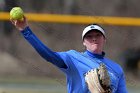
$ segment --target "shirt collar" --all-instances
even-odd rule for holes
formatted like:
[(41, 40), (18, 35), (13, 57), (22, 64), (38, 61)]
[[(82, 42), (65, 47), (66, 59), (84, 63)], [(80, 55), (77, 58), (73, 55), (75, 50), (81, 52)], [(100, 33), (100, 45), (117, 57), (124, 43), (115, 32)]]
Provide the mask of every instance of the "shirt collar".
[(103, 59), (104, 55), (105, 57), (105, 52), (102, 52), (102, 54), (96, 54), (91, 52), (87, 50), (86, 49), (85, 54), (86, 54), (91, 57), (96, 58)]

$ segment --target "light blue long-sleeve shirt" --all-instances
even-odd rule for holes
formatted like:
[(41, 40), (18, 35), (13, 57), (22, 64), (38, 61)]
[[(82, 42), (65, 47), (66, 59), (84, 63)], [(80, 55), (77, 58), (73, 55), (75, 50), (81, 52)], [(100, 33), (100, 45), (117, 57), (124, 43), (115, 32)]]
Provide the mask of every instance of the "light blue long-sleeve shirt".
[(44, 59), (50, 62), (56, 66), (65, 73), (67, 81), (67, 87), (68, 93), (90, 93), (85, 82), (84, 76), (86, 72), (87, 72), (92, 69), (99, 67), (100, 62), (101, 63), (104, 63), (106, 66), (108, 70), (111, 80), (111, 89), (114, 91), (111, 93), (127, 93), (126, 85), (125, 80), (124, 74), (122, 68), (116, 63), (107, 58), (104, 57), (105, 53), (102, 53), (102, 55), (91, 53), (90, 51), (86, 51), (82, 53), (78, 52), (79, 51), (72, 50), (64, 52), (55, 52), (50, 49), (41, 42), (33, 33), (29, 27), (26, 27), (21, 33), (25, 38), (35, 49)]

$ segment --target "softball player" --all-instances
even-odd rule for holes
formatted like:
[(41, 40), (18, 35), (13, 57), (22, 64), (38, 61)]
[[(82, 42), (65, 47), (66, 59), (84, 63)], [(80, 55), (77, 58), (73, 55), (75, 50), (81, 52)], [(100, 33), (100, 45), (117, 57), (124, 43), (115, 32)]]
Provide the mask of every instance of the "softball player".
[[(126, 85), (125, 81), (125, 77), (122, 69), (120, 65), (119, 65), (113, 61), (105, 57), (105, 52), (103, 52), (103, 48), (105, 44), (106, 40), (106, 35), (104, 29), (100, 27), (101, 26), (95, 24), (87, 26), (83, 31), (82, 36), (83, 45), (86, 47), (86, 51), (85, 51), (82, 53), (75, 50), (71, 50), (64, 52), (55, 52), (50, 49), (39, 40), (37, 36), (33, 33), (27, 23), (27, 21), (25, 17), (23, 21), (15, 20), (11, 20), (11, 21), (21, 33), (23, 36), (32, 46), (44, 59), (56, 66), (62, 71), (63, 71), (66, 76), (67, 82), (67, 87), (68, 93), (95, 93), (90, 91), (85, 81), (85, 73), (86, 73), (92, 69), (97, 68), (98, 68), (100, 63), (104, 63), (108, 71), (110, 77), (111, 85), (110, 83), (111, 93), (127, 93)], [(97, 92), (100, 93), (102, 92)]]

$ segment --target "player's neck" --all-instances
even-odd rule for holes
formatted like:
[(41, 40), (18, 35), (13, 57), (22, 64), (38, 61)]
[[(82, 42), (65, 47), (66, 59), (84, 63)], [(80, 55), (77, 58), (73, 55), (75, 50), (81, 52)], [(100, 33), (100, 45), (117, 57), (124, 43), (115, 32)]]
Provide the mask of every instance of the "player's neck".
[(103, 51), (104, 50), (87, 50), (95, 54), (97, 54), (101, 55)]

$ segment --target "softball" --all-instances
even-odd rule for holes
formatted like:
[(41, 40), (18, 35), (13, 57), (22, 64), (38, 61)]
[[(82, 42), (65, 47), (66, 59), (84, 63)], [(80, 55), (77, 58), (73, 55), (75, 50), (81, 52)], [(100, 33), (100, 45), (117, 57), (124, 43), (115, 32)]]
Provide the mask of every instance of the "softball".
[(22, 20), (24, 14), (22, 9), (19, 7), (15, 7), (11, 9), (10, 14), (10, 18), (14, 20)]

